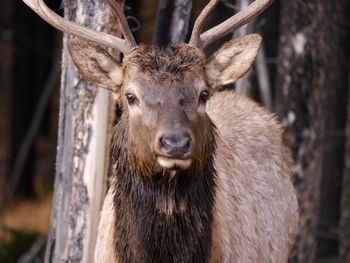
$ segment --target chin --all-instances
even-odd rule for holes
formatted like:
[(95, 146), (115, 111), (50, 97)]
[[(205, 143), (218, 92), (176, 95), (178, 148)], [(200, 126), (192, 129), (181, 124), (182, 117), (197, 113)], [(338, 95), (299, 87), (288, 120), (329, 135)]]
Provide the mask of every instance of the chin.
[(157, 162), (163, 169), (174, 170), (184, 170), (188, 169), (191, 165), (192, 163), (192, 159), (179, 159), (166, 157), (162, 156), (158, 156), (157, 158)]

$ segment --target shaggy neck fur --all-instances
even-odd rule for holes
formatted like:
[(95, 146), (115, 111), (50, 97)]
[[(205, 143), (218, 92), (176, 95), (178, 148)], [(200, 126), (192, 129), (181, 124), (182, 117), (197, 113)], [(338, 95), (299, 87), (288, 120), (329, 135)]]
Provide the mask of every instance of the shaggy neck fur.
[[(213, 208), (215, 188), (215, 173), (213, 165), (213, 153), (216, 146), (212, 147), (209, 160), (201, 171), (177, 171), (175, 176), (172, 171), (165, 171), (159, 174), (155, 174), (150, 178), (132, 170), (126, 147), (128, 138), (127, 127), (117, 127), (115, 135), (117, 139), (114, 145), (113, 154), (115, 158), (115, 177), (112, 181), (112, 186), (115, 191), (116, 230), (115, 235), (116, 252), (119, 262), (208, 262), (212, 244)], [(214, 139), (214, 127), (212, 127), (212, 135)]]

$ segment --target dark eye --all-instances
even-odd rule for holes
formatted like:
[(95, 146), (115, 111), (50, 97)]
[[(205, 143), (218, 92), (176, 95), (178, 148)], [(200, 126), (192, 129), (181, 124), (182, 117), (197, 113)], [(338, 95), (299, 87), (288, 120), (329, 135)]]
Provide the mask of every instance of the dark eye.
[(199, 102), (205, 102), (207, 101), (209, 97), (209, 93), (208, 90), (204, 90), (202, 91), (201, 92), (199, 98)]
[(130, 106), (131, 105), (135, 103), (137, 99), (135, 95), (131, 93), (127, 93), (126, 96), (127, 100)]

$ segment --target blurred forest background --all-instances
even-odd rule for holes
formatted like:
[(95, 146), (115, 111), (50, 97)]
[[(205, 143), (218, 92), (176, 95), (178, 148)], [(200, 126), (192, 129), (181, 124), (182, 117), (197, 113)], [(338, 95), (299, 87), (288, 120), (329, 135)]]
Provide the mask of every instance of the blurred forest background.
[[(289, 262), (299, 263), (316, 262), (350, 262), (350, 68), (350, 0), (276, 0), (258, 19), (224, 39), (210, 46), (207, 51), (208, 55), (227, 39), (254, 32), (261, 34), (264, 39), (264, 44), (254, 67), (244, 79), (229, 87), (244, 95), (251, 97), (267, 109), (276, 114), (286, 130), (284, 137), (286, 143), (292, 150), (295, 163), (295, 174), (294, 181), (299, 198), (301, 217), (299, 234)], [(62, 43), (62, 34), (51, 27), (20, 1), (2, 0), (0, 13), (0, 262), (42, 262), (49, 222), (51, 208), (56, 156)], [(125, 0), (125, 11), (138, 43), (156, 43), (164, 45), (175, 40), (168, 34), (175, 3), (182, 3), (192, 8), (190, 23), (191, 29), (196, 17), (207, 2), (206, 0)], [(222, 0), (208, 21), (206, 28), (218, 23), (253, 1), (249, 0)], [(46, 0), (47, 4), (59, 14), (63, 14), (62, 0)], [(87, 4), (90, 0), (78, 0)], [(73, 1), (65, 0), (66, 6)]]

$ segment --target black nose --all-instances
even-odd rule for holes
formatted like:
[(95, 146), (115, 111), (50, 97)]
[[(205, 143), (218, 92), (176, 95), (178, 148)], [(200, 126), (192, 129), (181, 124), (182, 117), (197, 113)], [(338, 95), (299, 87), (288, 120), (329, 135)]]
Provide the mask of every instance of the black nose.
[(182, 134), (175, 134), (163, 135), (160, 139), (159, 144), (160, 142), (160, 147), (161, 152), (168, 156), (176, 158), (180, 158), (186, 156), (184, 155), (191, 151), (191, 141), (192, 141), (188, 133), (184, 133)]

